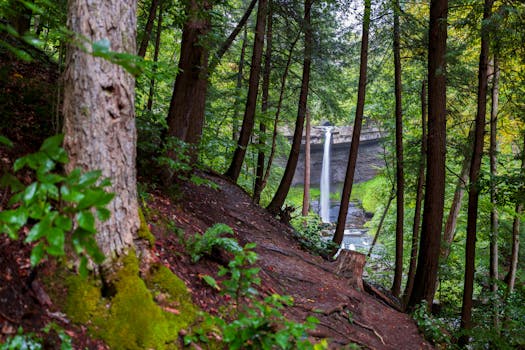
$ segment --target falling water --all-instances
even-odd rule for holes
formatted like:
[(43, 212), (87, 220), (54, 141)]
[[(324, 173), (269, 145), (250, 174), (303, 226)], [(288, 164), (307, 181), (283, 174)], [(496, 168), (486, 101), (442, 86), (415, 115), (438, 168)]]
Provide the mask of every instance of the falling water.
[(331, 127), (326, 127), (325, 132), (325, 136), (324, 149), (322, 169), (321, 175), (320, 188), (321, 195), (320, 204), (320, 215), (323, 222), (328, 223), (330, 222), (329, 208), (330, 204), (330, 159)]

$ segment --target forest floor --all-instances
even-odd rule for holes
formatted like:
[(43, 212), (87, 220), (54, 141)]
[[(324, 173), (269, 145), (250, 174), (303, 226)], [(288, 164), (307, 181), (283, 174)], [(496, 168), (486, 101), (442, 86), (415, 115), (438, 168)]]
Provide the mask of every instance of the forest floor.
[[(218, 189), (186, 182), (181, 184), (171, 197), (157, 190), (149, 192), (143, 209), (148, 223), (157, 240), (151, 252), (154, 259), (168, 267), (185, 282), (192, 295), (194, 303), (203, 310), (214, 313), (228, 301), (205, 283), (200, 276), (204, 274), (215, 276), (223, 259), (204, 258), (196, 264), (191, 263), (179, 236), (172, 232), (166, 222), (170, 221), (183, 230), (185, 236), (203, 232), (217, 222), (230, 225), (241, 245), (252, 241), (257, 244), (254, 250), (258, 255), (257, 266), (261, 268), (259, 275), (262, 281), (259, 290), (263, 296), (276, 293), (293, 296), (294, 306), (284, 308), (284, 314), (293, 320), (302, 321), (309, 315), (319, 318), (320, 323), (311, 335), (313, 339), (328, 338), (332, 348), (342, 348), (348, 344), (354, 343), (366, 349), (428, 349), (433, 347), (419, 334), (416, 324), (409, 316), (395, 310), (373, 296), (350, 286), (349, 280), (334, 273), (337, 262), (331, 262), (302, 249), (291, 228), (272, 217), (266, 210), (254, 204), (244, 191), (219, 175), (208, 173), (198, 175), (218, 184)], [(50, 322), (54, 322), (73, 338), (75, 349), (108, 349), (104, 343), (89, 336), (86, 325), (72, 323), (50, 299), (43, 280), (46, 276), (54, 273), (54, 264), (50, 260), (37, 269), (32, 269), (29, 260), (31, 247), (22, 241), (29, 229), (25, 226), (18, 241), (9, 240), (5, 234), (0, 235), (0, 343), (17, 332), (20, 326), (27, 332), (35, 332), (45, 339), (45, 348), (58, 349), (58, 335), (53, 332), (45, 334), (40, 330)], [(6, 171), (17, 157), (38, 147), (40, 139), (35, 130), (43, 132), (33, 108), (16, 108), (16, 103), (24, 102), (22, 89), (32, 88), (31, 97), (37, 99), (24, 104), (42, 106), (52, 97), (51, 89), (42, 88), (41, 83), (50, 84), (56, 80), (56, 73), (38, 64), (8, 62), (0, 58), (0, 76), (8, 78), (0, 89), (0, 95), (13, 97), (3, 100), (3, 110), (12, 112), (11, 119), (17, 124), (3, 124), (0, 131), (14, 141), (16, 146), (11, 151), (0, 147), (0, 171)], [(4, 210), (9, 194), (4, 189), (0, 193), (0, 210)], [(32, 180), (26, 176), (23, 180), (27, 183)]]

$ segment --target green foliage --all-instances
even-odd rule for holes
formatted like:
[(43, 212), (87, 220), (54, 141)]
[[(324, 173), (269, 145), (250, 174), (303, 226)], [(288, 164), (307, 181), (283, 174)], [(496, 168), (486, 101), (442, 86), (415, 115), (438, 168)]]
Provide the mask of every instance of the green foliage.
[(138, 237), (144, 239), (149, 242), (150, 246), (153, 247), (155, 243), (155, 238), (153, 234), (151, 232), (145, 219), (142, 209), (139, 208), (139, 213), (138, 213), (140, 221), (140, 226), (138, 231), (137, 234)]
[(309, 251), (320, 255), (324, 257), (329, 257), (338, 246), (329, 239), (324, 239), (321, 234), (322, 231), (326, 226), (317, 215), (311, 213), (305, 217), (299, 216), (294, 218), (291, 223), (295, 229), (294, 233), (303, 248), (307, 249)]
[(421, 304), (417, 305), (413, 313), (413, 316), (420, 330), (424, 334), (426, 339), (436, 344), (450, 344), (450, 336), (446, 330), (447, 328), (445, 323), (439, 319), (432, 316), (429, 312), (429, 308), (427, 303), (424, 300)]
[(71, 243), (73, 250), (81, 259), (80, 273), (87, 274), (87, 257), (99, 264), (104, 258), (95, 241), (96, 227), (94, 214), (102, 221), (109, 219), (110, 213), (106, 207), (113, 198), (114, 194), (104, 191), (110, 184), (108, 179), (100, 179), (101, 171), (91, 171), (83, 174), (80, 169), (75, 169), (65, 176), (55, 168), (68, 163), (68, 158), (61, 144), (64, 136), (59, 134), (46, 139), (38, 151), (16, 160), (13, 166), (14, 173), (26, 167), (33, 173), (36, 180), (27, 186), (23, 185), (13, 174), (7, 174), (2, 177), (1, 184), (11, 189), (13, 195), (9, 202), (10, 209), (2, 211), (0, 215), (0, 232), (5, 233), (12, 239), (18, 239), (18, 231), (29, 222), (36, 221), (24, 240), (28, 243), (36, 243), (31, 252), (31, 264), (35, 267), (46, 255), (57, 256), (65, 255), (66, 241)]
[[(46, 342), (34, 333), (24, 333), (23, 329), (20, 327), (16, 335), (12, 337), (8, 337), (4, 343), (0, 345), (0, 350), (41, 350), (49, 347), (49, 345), (46, 346)], [(63, 329), (54, 323), (49, 323), (41, 330), (46, 336), (50, 334), (50, 332), (55, 332), (60, 340), (60, 350), (73, 350), (71, 337), (66, 334)]]
[(206, 230), (206, 232), (202, 235), (197, 233), (192, 237), (189, 238), (185, 243), (186, 252), (191, 255), (192, 262), (197, 262), (205, 255), (211, 255), (213, 248), (221, 248), (229, 252), (234, 253), (240, 252), (242, 249), (239, 245), (236, 240), (228, 237), (221, 237), (222, 234), (234, 234), (233, 230), (228, 225), (218, 223), (214, 225)]
[(218, 273), (219, 277), (229, 276), (229, 278), (221, 281), (222, 289), (212, 276), (203, 276), (204, 280), (212, 287), (219, 290), (227, 298), (235, 301), (230, 309), (226, 310), (225, 319), (233, 317), (231, 321), (207, 314), (201, 314), (202, 319), (200, 325), (194, 328), (191, 334), (183, 338), (186, 346), (194, 342), (209, 343), (213, 334), (216, 342), (220, 342), (229, 349), (327, 349), (326, 340), (314, 345), (307, 340), (307, 331), (315, 328), (318, 320), (313, 317), (308, 317), (304, 323), (296, 323), (285, 318), (281, 311), (284, 307), (293, 305), (292, 298), (275, 294), (267, 297), (262, 302), (256, 298), (257, 290), (253, 287), (261, 283), (258, 276), (259, 268), (252, 267), (257, 259), (257, 254), (251, 250), (255, 247), (255, 243), (248, 243), (240, 250), (236, 252), (233, 260), (225, 267), (221, 267)]

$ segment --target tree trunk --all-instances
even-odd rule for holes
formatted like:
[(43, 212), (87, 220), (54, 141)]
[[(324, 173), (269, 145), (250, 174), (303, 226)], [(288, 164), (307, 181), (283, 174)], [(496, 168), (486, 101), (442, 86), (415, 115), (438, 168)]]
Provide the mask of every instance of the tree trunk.
[[(243, 76), (245, 57), (246, 48), (247, 44), (247, 28), (245, 25), (244, 30), (243, 40), (241, 48), (241, 52), (239, 60), (237, 78), (236, 84), (237, 98), (240, 96), (241, 92)], [(234, 105), (234, 114), (232, 120), (232, 140), (235, 141), (239, 138), (239, 126), (238, 122), (239, 114), (239, 104), (237, 100)]]
[[(109, 191), (115, 193), (115, 197), (108, 206), (111, 213), (110, 220), (103, 222), (97, 222), (97, 241), (106, 258), (105, 265), (110, 269), (112, 260), (128, 252), (133, 247), (139, 225), (135, 168), (136, 148), (136, 135), (134, 105), (134, 78), (122, 68), (104, 59), (92, 56), (86, 48), (69, 45), (64, 77), (64, 146), (70, 158), (65, 170), (70, 171), (77, 167), (87, 171), (101, 169), (103, 177), (111, 179)], [(68, 12), (68, 29), (91, 42), (103, 39), (109, 40), (112, 51), (135, 54), (136, 18), (136, 1), (99, 1), (95, 3), (79, 0), (69, 1)]]
[(334, 244), (341, 245), (343, 238), (350, 198), (355, 172), (363, 117), (366, 91), (367, 75), (368, 43), (371, 7), (371, 0), (365, 0), (364, 5), (363, 27), (360, 57), (360, 70), (358, 90), (358, 97), (355, 117), (352, 137), (344, 184), (343, 187), (340, 208), (338, 216), (337, 224), (333, 239)]
[(233, 182), (237, 182), (245, 156), (248, 143), (252, 134), (253, 130), (259, 83), (259, 78), (261, 67), (262, 55), (263, 49), (267, 7), (267, 0), (260, 0), (259, 2), (253, 49), (249, 82), (248, 94), (243, 121), (239, 138), (233, 157), (232, 161), (225, 175), (230, 178)]
[(404, 305), (406, 305), (413, 288), (416, 269), (420, 227), (421, 219), (421, 207), (423, 196), (423, 188), (425, 173), (427, 147), (426, 122), (427, 117), (426, 94), (426, 81), (423, 81), (421, 93), (422, 117), (422, 126), (421, 149), (420, 161), (416, 189), (415, 209), (414, 214), (412, 235), (411, 248), (411, 253), (407, 281), (404, 293), (404, 298), (405, 300)]
[(401, 289), (401, 285), (403, 272), (404, 216), (404, 182), (403, 159), (403, 133), (402, 110), (402, 91), (401, 70), (400, 47), (399, 0), (394, 0), (394, 37), (393, 44), (394, 52), (395, 84), (395, 93), (396, 145), (396, 238), (395, 271), (392, 289), (392, 293), (395, 297), (399, 297)]
[(305, 35), (304, 54), (302, 82), (301, 87), (299, 100), (298, 111), (293, 139), (292, 145), (284, 173), (278, 188), (275, 194), (267, 208), (271, 213), (276, 214), (280, 213), (282, 207), (288, 194), (298, 161), (303, 130), (304, 121), (307, 108), (307, 103), (309, 88), (310, 72), (312, 48), (313, 40), (311, 24), (311, 9), (313, 0), (305, 0), (304, 7), (304, 31)]
[[(497, 174), (497, 154), (498, 150), (497, 129), (497, 121), (499, 101), (499, 64), (497, 55), (495, 55), (493, 65), (494, 68), (492, 80), (492, 98), (490, 124), (490, 145), (489, 150), (491, 180), (494, 179)], [(498, 270), (499, 265), (498, 252), (498, 239), (499, 223), (496, 196), (496, 190), (494, 181), (492, 180), (491, 181), (490, 196), (492, 208), (491, 212), (490, 227), (490, 288), (492, 292), (496, 292), (498, 288), (499, 273)]]
[[(513, 292), (515, 285), (517, 268), (518, 264), (519, 257), (520, 231), (520, 217), (523, 211), (523, 203), (516, 204), (516, 213), (513, 221), (512, 238), (511, 258), (510, 267), (508, 273), (506, 277), (508, 288), (507, 295)], [(525, 132), (524, 134), (524, 140), (522, 152), (522, 169), (525, 169)]]
[(216, 67), (220, 62), (223, 56), (227, 51), (230, 47), (239, 33), (246, 24), (257, 1), (258, 0), (251, 0), (249, 5), (244, 14), (240, 20), (237, 25), (229, 36), (221, 45), (211, 60), (209, 72), (213, 72)]
[(272, 8), (272, 2), (269, 0), (268, 9), (268, 19), (266, 35), (266, 41), (265, 64), (263, 71), (262, 96), (262, 101), (261, 110), (263, 118), (259, 125), (259, 148), (258, 153), (256, 175), (253, 198), (255, 203), (259, 203), (261, 194), (263, 190), (262, 185), (264, 173), (265, 158), (265, 154), (264, 150), (266, 145), (266, 126), (265, 122), (268, 109), (271, 66), (272, 50), (272, 28), (273, 24), (272, 15), (273, 15)]
[[(469, 175), (469, 192), (465, 262), (465, 268), (464, 287), (461, 318), (461, 330), (468, 330), (472, 327), (471, 322), (472, 300), (475, 269), (475, 251), (477, 224), (477, 217), (479, 193), (478, 179), (480, 170), (483, 151), (485, 123), (488, 76), (489, 37), (488, 31), (482, 23), (481, 38), (481, 49), (479, 61), (478, 86), (478, 99), (473, 150)], [(485, 0), (484, 7), (483, 21), (486, 21), (491, 15), (493, 0)], [(459, 340), (460, 344), (464, 345), (468, 343), (468, 336), (462, 336)]]
[(152, 0), (151, 3), (148, 17), (142, 38), (137, 55), (140, 57), (144, 58), (146, 53), (149, 42), (153, 28), (154, 22), (156, 15), (158, 5), (160, 0)]
[[(208, 51), (205, 43), (202, 43), (203, 38), (208, 34), (211, 28), (209, 17), (207, 13), (211, 10), (211, 4), (206, 0), (187, 0), (186, 5), (187, 18), (183, 28), (180, 56), (175, 84), (167, 119), (168, 129), (168, 135), (179, 139), (190, 144), (195, 148), (191, 152), (192, 161), (196, 161), (198, 154), (196, 150), (201, 138), (204, 121), (207, 84)], [(176, 160), (178, 156), (174, 150), (167, 153), (172, 159)], [(173, 175), (170, 173), (164, 181), (169, 184)]]
[(447, 16), (448, 0), (431, 0), (430, 9), (428, 67), (428, 146), (426, 180), (422, 228), (419, 253), (414, 284), (408, 303), (410, 310), (425, 299), (430, 306), (433, 301), (439, 264), (439, 259), (445, 187), (446, 121), (446, 86), (445, 65), (447, 30)]
[(369, 258), (376, 244), (381, 230), (385, 219), (389, 209), (392, 201), (395, 197), (395, 194), (392, 187), (392, 194), (390, 195), (382, 215), (380, 219), (379, 223), (368, 253), (367, 256)]
[[(158, 15), (157, 24), (154, 53), (153, 62), (157, 63), (160, 49), (160, 42), (161, 38), (163, 14), (162, 3), (159, 7), (159, 11)], [(150, 84), (147, 105), (147, 110), (152, 111), (155, 83), (155, 79), (153, 76), (150, 81)], [(155, 73), (157, 69), (157, 65), (153, 65), (153, 73)]]
[(350, 287), (357, 290), (364, 291), (362, 276), (364, 266), (366, 262), (366, 255), (355, 251), (343, 250), (340, 254), (337, 259), (337, 265), (334, 272), (338, 275), (348, 279)]
[(309, 211), (310, 195), (310, 145), (311, 140), (310, 139), (310, 127), (311, 129), (310, 120), (310, 113), (308, 109), (306, 112), (306, 130), (305, 135), (306, 133), (305, 142), (305, 160), (304, 183), (303, 197), (302, 212), (303, 217), (307, 216)]

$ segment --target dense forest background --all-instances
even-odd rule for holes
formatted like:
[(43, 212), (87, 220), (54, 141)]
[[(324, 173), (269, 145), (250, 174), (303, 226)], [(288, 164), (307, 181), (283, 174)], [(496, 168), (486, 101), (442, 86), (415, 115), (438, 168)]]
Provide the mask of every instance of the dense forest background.
[[(113, 184), (109, 189), (125, 202), (134, 219), (110, 219), (103, 230), (118, 231), (124, 246), (111, 245), (112, 238), (96, 239), (104, 256), (119, 255), (133, 240), (140, 225), (136, 203), (158, 189), (174, 194), (182, 181), (207, 182), (197, 175), (202, 169), (220, 173), (252, 195), (253, 201), (315, 242), (325, 257), (335, 252), (341, 243), (350, 198), (360, 201), (365, 210), (374, 215), (367, 225), (383, 248), (367, 262), (367, 278), (389, 290), (402, 309), (417, 314), (428, 337), (445, 347), (464, 346), (468, 343), (480, 348), (520, 348), (525, 346), (525, 257), (519, 243), (524, 238), (523, 207), (525, 196), (525, 5), (519, 0), (346, 1), (226, 0), (154, 0), (128, 4), (119, 1), (102, 11), (80, 1), (0, 0), (0, 46), (19, 61), (42, 60), (57, 68), (58, 81), (55, 91), (34, 91), (20, 99), (21, 106), (45, 95), (47, 103), (36, 117), (31, 142), (41, 142), (50, 135), (65, 133), (63, 146), (71, 161), (63, 169), (100, 170)], [(332, 245), (314, 238), (326, 227), (308, 206), (320, 193), (291, 187), (305, 129), (328, 122), (337, 126), (353, 126), (353, 137), (344, 190), (331, 196), (342, 203)], [(382, 131), (385, 166), (373, 180), (352, 186), (362, 123), (374, 124)], [(27, 133), (12, 127), (24, 112), (6, 101), (0, 105), (2, 143), (21, 142)], [(79, 249), (83, 264), (90, 259), (103, 262), (96, 248)], [(107, 79), (121, 83), (112, 86), (96, 77), (110, 69), (99, 63), (121, 67)], [(109, 153), (122, 146), (122, 154), (101, 162), (96, 152)], [(117, 121), (125, 115), (128, 124), (114, 132), (109, 116)], [(106, 26), (105, 17), (122, 22), (104, 33), (97, 28)], [(81, 122), (85, 106), (100, 116)], [(5, 234), (16, 220), (0, 216)], [(63, 252), (41, 247), (37, 254), (59, 255)], [(93, 207), (103, 217), (106, 199)], [(127, 180), (120, 183), (112, 177), (128, 171)], [(1, 80), (29, 78), (1, 76), (9, 73), (0, 67)], [(293, 130), (293, 138), (286, 138), (283, 130)], [(57, 138), (51, 145), (63, 144)]]

